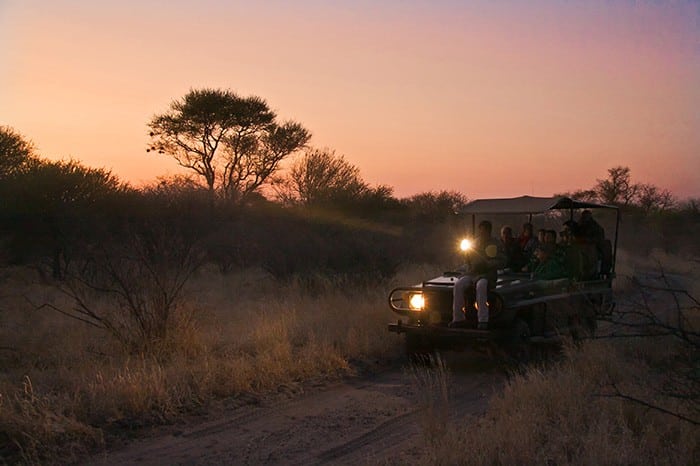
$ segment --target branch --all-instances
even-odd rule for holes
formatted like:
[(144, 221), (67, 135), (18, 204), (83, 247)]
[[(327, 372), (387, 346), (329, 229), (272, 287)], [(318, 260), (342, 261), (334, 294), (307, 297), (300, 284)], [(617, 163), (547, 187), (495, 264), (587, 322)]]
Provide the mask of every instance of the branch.
[(607, 398), (617, 398), (632, 402), (653, 410), (672, 416), (692, 424), (695, 425), (700, 425), (700, 421), (687, 417), (683, 415), (652, 404), (645, 401), (622, 393), (615, 383), (611, 383), (612, 388), (616, 391), (612, 394), (599, 394), (596, 396)]
[[(107, 328), (103, 325), (101, 325), (71, 313), (63, 310), (51, 304), (46, 303), (39, 305), (35, 305), (30, 299), (25, 296), (25, 300), (36, 310), (40, 310), (44, 308), (48, 308), (60, 313), (71, 318), (75, 319), (97, 328), (105, 330)], [(103, 322), (97, 320), (101, 323)]]

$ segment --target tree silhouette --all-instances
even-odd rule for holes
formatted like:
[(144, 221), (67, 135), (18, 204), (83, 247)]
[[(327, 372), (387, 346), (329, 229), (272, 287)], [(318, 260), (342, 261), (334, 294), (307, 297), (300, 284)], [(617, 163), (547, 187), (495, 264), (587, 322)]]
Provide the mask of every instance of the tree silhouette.
[(0, 126), (0, 179), (2, 179), (22, 171), (35, 157), (33, 144), (12, 128), (8, 126)]
[(5, 231), (10, 238), (10, 248), (13, 254), (20, 257), (33, 251), (50, 260), (52, 271), (55, 278), (61, 278), (66, 264), (70, 259), (72, 248), (85, 246), (87, 239), (100, 222), (95, 219), (109, 212), (109, 205), (114, 195), (125, 192), (128, 188), (107, 170), (87, 167), (76, 161), (51, 161), (36, 159), (25, 170), (12, 176), (0, 184), (0, 198), (4, 201), (0, 210), (0, 232)]
[(645, 212), (668, 210), (676, 205), (676, 201), (674, 196), (669, 190), (658, 188), (657, 186), (649, 184), (638, 184), (637, 203)]
[(623, 205), (628, 205), (632, 203), (638, 192), (639, 186), (631, 182), (630, 167), (617, 166), (612, 168), (608, 169), (608, 179), (598, 180), (595, 189), (599, 199), (603, 202), (608, 204)]
[(626, 207), (638, 208), (646, 214), (671, 210), (678, 205), (678, 200), (670, 191), (648, 183), (633, 183), (631, 179), (631, 171), (629, 167), (617, 166), (608, 169), (608, 177), (604, 179), (598, 179), (596, 185), (589, 189), (581, 189), (560, 195), (572, 197), (579, 200), (598, 202)]
[(239, 201), (244, 200), (271, 176), (285, 157), (303, 147), (310, 138), (310, 133), (299, 123), (288, 121), (278, 124), (274, 113), (263, 99), (257, 96), (241, 97), (229, 90), (209, 89), (189, 90), (182, 99), (172, 102), (167, 112), (153, 117), (149, 124), (151, 141), (147, 150), (170, 155), (183, 167), (191, 169), (202, 177), (212, 196), (217, 190), (225, 197)]
[(305, 152), (303, 157), (296, 161), (290, 168), (286, 176), (277, 180), (276, 188), (279, 196), (283, 202), (292, 204), (313, 205), (341, 203), (353, 199), (357, 199), (369, 191), (369, 186), (362, 179), (358, 168), (344, 159), (342, 155), (336, 155), (334, 151), (327, 149), (310, 149)]
[(436, 223), (445, 222), (450, 218), (455, 216), (468, 201), (467, 197), (460, 192), (443, 190), (439, 192), (428, 192), (420, 193), (403, 200), (402, 203), (409, 208), (411, 214), (416, 220), (421, 222)]

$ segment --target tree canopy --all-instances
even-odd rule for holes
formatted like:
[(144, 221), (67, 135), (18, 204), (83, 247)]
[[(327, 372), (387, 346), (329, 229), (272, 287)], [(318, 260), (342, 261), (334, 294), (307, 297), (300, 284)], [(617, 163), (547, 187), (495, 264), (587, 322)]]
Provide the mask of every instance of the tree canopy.
[(242, 97), (229, 90), (211, 89), (198, 89), (189, 91), (182, 99), (172, 102), (168, 111), (153, 118), (149, 123), (151, 142), (147, 150), (170, 155), (182, 166), (190, 169), (202, 177), (211, 193), (218, 192), (229, 199), (243, 200), (260, 187), (278, 168), (281, 161), (290, 154), (304, 147), (310, 138), (310, 133), (300, 124), (293, 121), (277, 122), (277, 116), (263, 99), (256, 96)]
[(23, 170), (35, 157), (33, 144), (12, 128), (8, 126), (0, 126), (0, 179), (17, 173)]
[(369, 186), (362, 179), (358, 168), (330, 149), (308, 149), (302, 157), (294, 162), (290, 168), (286, 177), (278, 180), (278, 195), (285, 202), (306, 205), (335, 204), (351, 199), (356, 199), (364, 194), (369, 190)]
[(591, 188), (579, 190), (565, 194), (580, 200), (586, 200), (627, 207), (636, 207), (645, 212), (670, 210), (677, 205), (677, 200), (669, 190), (660, 188), (652, 184), (646, 183), (634, 183), (631, 178), (631, 171), (629, 167), (621, 166), (616, 166), (608, 169), (608, 178), (596, 180), (596, 185)]

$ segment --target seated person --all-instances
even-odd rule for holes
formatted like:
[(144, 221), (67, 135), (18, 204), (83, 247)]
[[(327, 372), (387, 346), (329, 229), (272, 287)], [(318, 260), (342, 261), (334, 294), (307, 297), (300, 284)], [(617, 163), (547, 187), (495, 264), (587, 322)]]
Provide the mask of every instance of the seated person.
[(513, 271), (519, 271), (524, 265), (523, 255), (518, 241), (514, 238), (511, 226), (502, 226), (500, 234), (500, 246), (506, 258), (505, 267)]
[(535, 252), (539, 263), (533, 272), (533, 278), (541, 280), (552, 280), (567, 277), (567, 271), (554, 256), (554, 249), (552, 245), (547, 244), (539, 245)]
[(518, 242), (524, 258), (524, 261), (528, 261), (533, 254), (534, 250), (537, 245), (537, 238), (534, 237), (533, 232), (533, 225), (530, 223), (524, 223), (521, 234), (518, 238)]
[(538, 244), (542, 244), (545, 243), (545, 237), (547, 230), (545, 229), (539, 229), (537, 233), (537, 238)]
[[(560, 237), (560, 241), (557, 243), (555, 243), (554, 254), (555, 259), (566, 269), (568, 269), (568, 267), (571, 251), (571, 239), (569, 230), (565, 229), (559, 233)], [(556, 232), (554, 232), (555, 236), (556, 238)]]
[(572, 220), (568, 220), (563, 223), (563, 227), (562, 230), (568, 232), (570, 238), (572, 241), (574, 236), (578, 230), (578, 224), (576, 221)]
[[(537, 237), (533, 236), (533, 227), (531, 223), (527, 223), (523, 225), (523, 232), (519, 241), (522, 246), (525, 233), (530, 235), (528, 240), (522, 248), (522, 264), (519, 271), (524, 272), (532, 272), (538, 263), (535, 254), (535, 249), (540, 245), (544, 238), (543, 234), (544, 230), (538, 230)], [(541, 240), (537, 238), (542, 236)]]
[(569, 246), (571, 243), (572, 239), (571, 230), (565, 226), (559, 233), (560, 239), (559, 244)]
[(577, 264), (577, 278), (581, 280), (589, 280), (594, 278), (600, 273), (602, 258), (602, 246), (604, 238), (604, 230), (593, 218), (590, 210), (584, 210), (581, 213), (579, 222), (575, 224), (573, 232), (573, 243), (578, 251)]
[(541, 246), (544, 244), (540, 244), (534, 249), (533, 254), (521, 269), (521, 272), (526, 272), (531, 273), (536, 269), (539, 264), (539, 261), (537, 257), (536, 250)]
[(591, 211), (586, 209), (581, 212), (579, 221), (577, 227), (577, 236), (588, 242), (597, 245), (605, 238), (604, 230), (597, 221), (593, 219)]
[(494, 288), (497, 280), (497, 270), (505, 265), (505, 258), (496, 240), (491, 236), (492, 230), (492, 224), (488, 221), (482, 221), (478, 228), (478, 235), (473, 248), (469, 253), (464, 269), (464, 274), (455, 284), (453, 291), (453, 318), (449, 325), (451, 327), (460, 327), (465, 325), (466, 319), (464, 312), (466, 291), (475, 286), (476, 292), (476, 301), (478, 309), (478, 329), (488, 329), (489, 312), (487, 304), (488, 288)]
[(545, 230), (544, 237), (544, 243), (553, 245), (556, 244), (557, 240), (557, 234), (555, 230)]

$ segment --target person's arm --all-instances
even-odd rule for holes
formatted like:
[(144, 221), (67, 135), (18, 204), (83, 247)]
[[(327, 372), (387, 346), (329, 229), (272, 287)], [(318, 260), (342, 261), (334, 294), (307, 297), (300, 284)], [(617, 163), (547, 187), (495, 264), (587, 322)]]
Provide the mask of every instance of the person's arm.
[(535, 269), (534, 276), (535, 279), (546, 280), (552, 280), (566, 277), (566, 273), (559, 265), (556, 260), (550, 258), (546, 263), (542, 264)]

